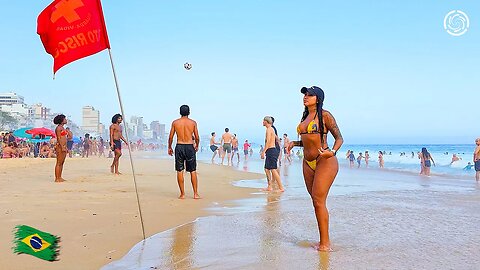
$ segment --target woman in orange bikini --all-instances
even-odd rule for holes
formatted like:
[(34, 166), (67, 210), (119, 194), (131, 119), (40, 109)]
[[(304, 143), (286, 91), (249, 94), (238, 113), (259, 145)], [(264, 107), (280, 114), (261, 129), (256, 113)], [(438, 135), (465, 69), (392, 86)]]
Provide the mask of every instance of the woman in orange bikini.
[[(303, 147), (304, 154), (303, 171), (304, 178), (307, 190), (312, 198), (320, 236), (319, 244), (314, 247), (319, 251), (330, 251), (329, 226), (329, 215), (326, 205), (326, 201), (329, 190), (338, 172), (338, 161), (335, 155), (343, 143), (343, 139), (335, 120), (331, 113), (323, 109), (324, 93), (322, 89), (313, 85), (311, 88), (303, 87), (300, 92), (304, 95), (303, 101), (305, 108), (301, 121), (297, 128), (301, 141), (292, 141), (289, 146), (289, 151), (295, 146)], [(335, 140), (333, 147), (330, 149), (327, 144), (327, 135), (328, 131), (332, 134)]]
[(64, 126), (67, 122), (66, 116), (62, 114), (55, 116), (53, 121), (57, 126), (55, 130), (57, 141), (55, 145), (56, 156), (55, 177), (55, 182), (63, 182), (66, 180), (62, 178), (62, 174), (64, 162), (68, 153), (67, 144), (67, 139), (68, 131), (64, 129)]

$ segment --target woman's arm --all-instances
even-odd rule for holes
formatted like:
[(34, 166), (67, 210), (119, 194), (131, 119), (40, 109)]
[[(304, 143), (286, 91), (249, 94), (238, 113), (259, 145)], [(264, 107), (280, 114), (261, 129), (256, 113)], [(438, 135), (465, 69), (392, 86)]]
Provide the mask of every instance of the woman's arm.
[(324, 112), (326, 112), (324, 120), (328, 131), (330, 131), (335, 140), (334, 144), (332, 148), (332, 153), (333, 151), (335, 155), (338, 150), (339, 150), (343, 143), (343, 138), (340, 131), (335, 119), (331, 113), (327, 111)]

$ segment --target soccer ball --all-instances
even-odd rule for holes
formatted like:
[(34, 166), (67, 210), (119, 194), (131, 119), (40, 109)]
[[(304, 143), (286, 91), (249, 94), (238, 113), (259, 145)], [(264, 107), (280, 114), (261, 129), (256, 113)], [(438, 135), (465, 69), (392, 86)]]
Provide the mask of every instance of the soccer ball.
[(192, 68), (192, 64), (187, 62), (184, 64), (184, 68), (187, 70), (190, 70)]

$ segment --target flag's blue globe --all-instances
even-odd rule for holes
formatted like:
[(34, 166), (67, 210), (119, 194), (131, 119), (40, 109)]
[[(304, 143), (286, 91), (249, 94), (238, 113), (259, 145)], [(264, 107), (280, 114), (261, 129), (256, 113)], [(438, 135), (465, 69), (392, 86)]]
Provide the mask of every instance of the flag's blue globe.
[(40, 237), (34, 236), (32, 237), (31, 237), (30, 241), (30, 245), (35, 249), (40, 249), (42, 246), (42, 239), (38, 238)]

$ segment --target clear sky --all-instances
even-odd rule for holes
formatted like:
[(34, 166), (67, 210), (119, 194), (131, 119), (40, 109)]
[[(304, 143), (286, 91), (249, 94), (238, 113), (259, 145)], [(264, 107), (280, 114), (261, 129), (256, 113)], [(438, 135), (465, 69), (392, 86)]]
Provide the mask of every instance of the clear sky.
[[(277, 128), (295, 138), (295, 131), (303, 110), (300, 87), (315, 85), (322, 87), (326, 96), (324, 108), (330, 110), (336, 118), (346, 143), (473, 143), (474, 138), (480, 136), (479, 120), (480, 86), (480, 2), (476, 0), (316, 1), (253, 0), (125, 1), (103, 0), (102, 4), (127, 117), (134, 115), (144, 116), (146, 124), (155, 119), (168, 125), (178, 114), (179, 105), (191, 105), (191, 117), (198, 121), (200, 134), (221, 133), (227, 126), (242, 139), (260, 141), (265, 131), (260, 122), (265, 115), (275, 116)], [(102, 122), (108, 124), (112, 115), (120, 111), (107, 51), (74, 62), (60, 69), (52, 81), (53, 58), (45, 52), (36, 31), (36, 17), (51, 2), (46, 0), (26, 1), (1, 1), (0, 26), (2, 36), (0, 44), (0, 92), (13, 91), (24, 96), (27, 103), (41, 102), (58, 112), (64, 113), (81, 125), (81, 106), (92, 105), (101, 111)], [(471, 21), (467, 34), (457, 37), (449, 35), (442, 27), (445, 14), (456, 9), (465, 12)], [(194, 66), (187, 72), (182, 66), (187, 60)]]

